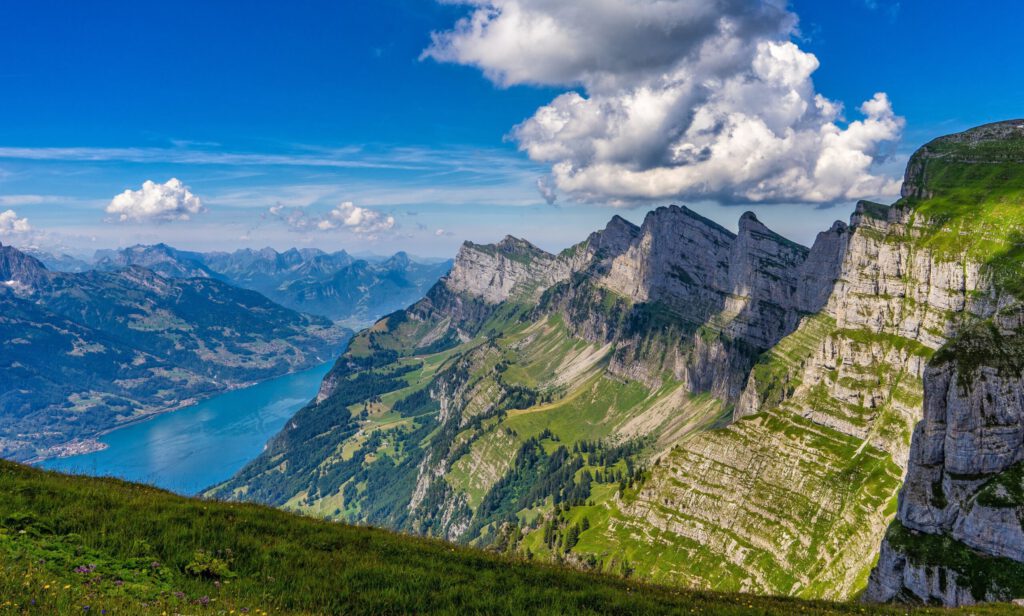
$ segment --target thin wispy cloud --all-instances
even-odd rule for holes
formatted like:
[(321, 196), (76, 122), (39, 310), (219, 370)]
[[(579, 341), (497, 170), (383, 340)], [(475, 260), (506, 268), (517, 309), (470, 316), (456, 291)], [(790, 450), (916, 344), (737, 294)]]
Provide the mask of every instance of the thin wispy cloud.
[(55, 200), (60, 198), (58, 197), (41, 195), (27, 194), (17, 194), (13, 195), (0, 195), (0, 206), (5, 206), (14, 207), (26, 205), (33, 205)]
[(360, 147), (332, 148), (298, 146), (296, 152), (241, 152), (189, 147), (162, 148), (148, 147), (110, 148), (102, 147), (19, 147), (1, 146), (0, 159), (31, 161), (77, 162), (110, 162), (156, 164), (247, 166), (277, 166), (350, 169), (375, 169), (431, 172), (496, 173), (520, 171), (533, 165), (503, 151), (462, 148), (381, 148), (375, 151)]
[(37, 161), (157, 163), (169, 164), (245, 166), (290, 166), (368, 169), (414, 169), (418, 167), (396, 162), (390, 162), (385, 159), (362, 160), (340, 156), (325, 156), (317, 155), (231, 152), (177, 148), (106, 148), (84, 147), (48, 147), (44, 148), (0, 147), (0, 159), (32, 160)]

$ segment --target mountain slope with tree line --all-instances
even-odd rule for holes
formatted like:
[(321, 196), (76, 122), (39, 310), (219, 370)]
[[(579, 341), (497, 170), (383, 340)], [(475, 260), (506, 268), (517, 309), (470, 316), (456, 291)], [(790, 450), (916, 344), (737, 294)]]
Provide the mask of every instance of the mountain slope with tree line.
[[(720, 590), (844, 598), (864, 590), (906, 472), (913, 427), (921, 419), (926, 366), (939, 349), (1012, 294), (1019, 233), (1021, 165), (1011, 156), (1024, 140), (1017, 121), (977, 129), (951, 139), (941, 166), (911, 159), (902, 199), (891, 206), (861, 201), (848, 224), (836, 223), (808, 249), (788, 241), (745, 214), (736, 235), (683, 207), (658, 208), (638, 227), (617, 217), (585, 241), (554, 256), (513, 237), (491, 246), (465, 244), (451, 272), (416, 305), (389, 316), (358, 335), (324, 382), (320, 395), (288, 424), (262, 455), (210, 495), (263, 502), (316, 515), (374, 524), (598, 570), (633, 573), (649, 579)], [(1011, 589), (994, 589), (989, 597), (1008, 598)]]
[[(314, 615), (331, 614), (691, 614), (707, 616), (787, 616), (794, 614), (825, 616), (864, 614), (864, 605), (694, 591), (572, 570), (380, 530), (310, 519), (259, 506), (188, 499), (148, 487), (110, 479), (61, 475), (0, 461), (0, 568), (0, 612), (36, 614), (111, 614), (152, 615), (209, 613)], [(884, 616), (998, 616), (1017, 613), (1014, 606), (994, 605), (964, 611), (898, 606), (872, 608), (870, 612)]]

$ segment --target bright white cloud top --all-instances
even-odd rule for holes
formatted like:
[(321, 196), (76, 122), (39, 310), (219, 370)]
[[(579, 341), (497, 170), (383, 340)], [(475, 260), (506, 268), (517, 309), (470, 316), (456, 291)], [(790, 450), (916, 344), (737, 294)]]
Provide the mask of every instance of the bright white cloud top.
[(384, 214), (365, 208), (356, 206), (350, 201), (346, 201), (337, 206), (318, 222), (317, 228), (323, 231), (344, 228), (359, 234), (371, 234), (378, 233), (392, 229), (395, 225), (395, 220), (393, 216)]
[(27, 218), (23, 217), (19, 218), (17, 214), (14, 210), (8, 209), (0, 213), (0, 234), (14, 234), (27, 233), (33, 230)]
[(879, 92), (858, 108), (862, 118), (846, 123), (841, 105), (817, 93), (811, 76), (819, 65), (817, 58), (792, 42), (798, 20), (782, 0), (491, 0), (445, 0), (476, 8), (448, 32), (436, 33), (424, 57), (478, 67), (497, 85), (531, 84), (582, 89), (560, 95), (512, 130), (512, 136), (532, 160), (551, 165), (550, 177), (537, 185), (546, 200), (553, 203), (556, 190), (584, 200), (626, 203), (644, 199), (709, 198), (725, 202), (825, 202), (896, 194), (900, 183), (875, 171), (901, 135), (905, 120), (895, 115), (887, 95)]
[(195, 195), (178, 178), (172, 178), (162, 185), (149, 180), (145, 181), (140, 190), (126, 190), (115, 197), (106, 208), (106, 212), (120, 222), (150, 222), (163, 223), (179, 221), (188, 221), (193, 216), (206, 211), (200, 199)]

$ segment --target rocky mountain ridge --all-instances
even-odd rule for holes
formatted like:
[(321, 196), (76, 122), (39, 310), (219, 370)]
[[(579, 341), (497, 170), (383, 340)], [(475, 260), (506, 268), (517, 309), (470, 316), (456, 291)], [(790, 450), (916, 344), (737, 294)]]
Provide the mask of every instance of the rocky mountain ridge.
[[(909, 164), (904, 196), (917, 210), (934, 211), (957, 235), (968, 231), (981, 242), (960, 246), (965, 271), (978, 282), (968, 300), (970, 317), (930, 361), (924, 372), (923, 418), (914, 431), (906, 480), (900, 494), (897, 518), (886, 535), (865, 596), (874, 601), (905, 600), (957, 605), (1024, 597), (1024, 479), (1020, 471), (1024, 455), (1024, 410), (1021, 405), (1024, 350), (1021, 346), (1024, 309), (1019, 282), (1021, 263), (1019, 238), (1024, 226), (1020, 210), (1024, 205), (1024, 120), (989, 125), (931, 142), (916, 154)], [(968, 210), (969, 220), (957, 220), (957, 214)]]
[[(405, 505), (366, 503), (380, 512), (348, 517), (471, 541), (495, 521), (479, 514), (481, 505), (515, 466), (516, 428), (504, 424), (503, 415), (523, 416), (534, 404), (565, 405), (557, 414), (571, 414), (573, 396), (625, 386), (633, 396), (646, 389), (649, 398), (637, 408), (620, 408), (613, 390), (604, 412), (608, 426), (593, 425), (588, 431), (609, 443), (648, 442), (660, 448), (668, 446), (726, 417), (758, 354), (798, 325), (801, 310), (814, 309), (825, 295), (819, 286), (832, 284), (838, 268), (820, 266), (846, 229), (838, 224), (810, 249), (789, 242), (746, 213), (736, 235), (685, 208), (673, 206), (654, 210), (639, 228), (617, 217), (581, 244), (554, 256), (512, 237), (492, 246), (464, 245), (451, 271), (419, 304), (385, 319), (359, 337), (327, 378), (314, 405), (297, 414), (293, 427), (275, 438), (264, 456), (212, 494), (261, 499), (281, 505), (322, 508), (329, 502), (356, 500), (360, 493), (375, 501), (375, 484), (351, 492), (375, 461), (365, 462), (365, 442), (384, 432), (403, 443), (398, 449), (416, 453), (387, 462), (408, 469), (389, 476), (393, 484), (408, 485), (397, 498)], [(403, 422), (411, 431), (376, 427), (374, 415), (404, 414), (414, 398), (429, 419)], [(382, 394), (406, 383), (389, 382), (393, 374), (415, 374), (415, 381), (373, 402), (376, 381), (384, 381)], [(514, 383), (503, 365), (521, 363), (537, 376)], [(416, 440), (435, 425), (446, 436)], [(363, 396), (353, 395), (355, 381), (371, 385)], [(637, 474), (632, 453), (618, 461)], [(464, 473), (467, 485), (454, 487), (452, 475)], [(363, 453), (350, 458), (329, 452), (353, 449)], [(323, 441), (312, 456), (310, 438)], [(438, 366), (418, 364), (424, 354)], [(283, 464), (290, 470), (284, 478), (276, 475)], [(551, 354), (552, 347), (571, 347)]]
[[(789, 242), (746, 213), (734, 233), (678, 205), (653, 210), (639, 227), (615, 216), (605, 229), (555, 256), (513, 237), (491, 246), (464, 244), (450, 274), (408, 310), (393, 313), (359, 335), (326, 379), (320, 393), (253, 463), (210, 495), (260, 501), (331, 518), (375, 524), (597, 569), (712, 589), (837, 598), (853, 597), (864, 589), (887, 527), (897, 513), (897, 495), (907, 474), (900, 516), (913, 519), (910, 492), (921, 474), (912, 431), (932, 400), (930, 363), (1019, 294), (1018, 231), (1022, 217), (1018, 128), (1012, 123), (929, 144), (910, 162), (903, 199), (890, 206), (861, 201), (847, 223), (837, 222), (808, 248)], [(900, 572), (921, 578), (898, 531), (891, 530), (868, 596), (888, 600), (884, 587), (921, 600), (964, 601), (963, 590), (929, 595), (905, 592)], [(950, 533), (948, 518), (931, 510), (912, 532)], [(996, 538), (953, 538), (985, 561)], [(978, 435), (965, 439), (962, 456), (980, 452)], [(963, 506), (945, 479), (945, 507)]]

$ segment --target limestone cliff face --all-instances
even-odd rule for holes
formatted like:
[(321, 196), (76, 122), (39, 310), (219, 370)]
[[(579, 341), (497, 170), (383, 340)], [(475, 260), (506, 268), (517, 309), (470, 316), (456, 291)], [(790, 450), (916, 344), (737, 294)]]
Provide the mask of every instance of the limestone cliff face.
[[(978, 307), (980, 264), (941, 255), (920, 241), (942, 225), (904, 204), (891, 207), (859, 203), (849, 225), (838, 223), (819, 236), (808, 256), (795, 268), (796, 283), (786, 295), (768, 295), (762, 304), (787, 306), (786, 315), (803, 320), (761, 357), (750, 373), (734, 411), (734, 423), (722, 430), (698, 433), (673, 450), (627, 510), (630, 518), (655, 526), (682, 544), (693, 544), (686, 568), (696, 584), (706, 583), (701, 572), (710, 568), (736, 568), (743, 590), (848, 597), (864, 586), (876, 549), (893, 514), (892, 507), (907, 460), (912, 427), (921, 417), (922, 375), (929, 358)], [(754, 298), (779, 291), (779, 286), (752, 287)], [(753, 321), (759, 331), (772, 332), (772, 320)], [(775, 322), (787, 334), (784, 319)]]
[[(913, 240), (939, 225), (901, 205), (890, 207), (864, 202), (859, 203), (848, 228), (836, 226), (820, 241), (822, 254), (841, 254), (838, 277), (819, 315), (829, 319), (832, 331), (819, 339), (809, 355), (783, 377), (794, 390), (778, 399), (764, 398), (772, 390), (758, 380), (762, 375), (755, 371), (735, 412), (737, 417), (754, 414), (766, 403), (796, 405), (803, 416), (888, 451), (899, 465), (904, 467), (909, 446), (909, 429), (920, 417), (921, 380), (927, 359), (957, 328), (980, 282), (979, 263), (955, 261), (914, 244)], [(809, 290), (826, 286), (805, 285)], [(873, 422), (882, 417), (884, 426)]]
[(476, 297), (489, 304), (497, 304), (517, 295), (522, 295), (522, 299), (535, 301), (540, 291), (568, 276), (569, 268), (565, 262), (521, 239), (508, 236), (495, 245), (480, 245), (467, 242), (462, 246), (451, 271), (442, 283), (453, 293)]
[(813, 276), (804, 276), (802, 267), (808, 256), (808, 249), (788, 240), (768, 229), (750, 211), (741, 216), (736, 235), (685, 207), (672, 206), (658, 209), (648, 215), (635, 237), (597, 278), (598, 284), (636, 303), (659, 302), (671, 307), (678, 315), (695, 323), (712, 322), (732, 337), (740, 338), (758, 347), (770, 346), (795, 326), (795, 314), (802, 296), (814, 293), (801, 286), (816, 283)]
[[(923, 419), (914, 430), (905, 482), (899, 497), (898, 515), (882, 543), (879, 561), (871, 576), (865, 597), (872, 601), (907, 600), (957, 605), (1024, 597), (1024, 421), (1024, 338), (1019, 249), (1024, 201), (1024, 120), (989, 125), (934, 140), (911, 158), (904, 189), (905, 200), (919, 215), (942, 221), (942, 232), (928, 241), (960, 256), (959, 262), (932, 271), (932, 277), (952, 284), (962, 279), (968, 296), (938, 295), (949, 312), (967, 301), (960, 319), (946, 319), (946, 342), (923, 371)], [(933, 331), (937, 326), (920, 320), (908, 326)]]
[[(873, 572), (866, 597), (870, 601), (907, 600), (941, 602), (947, 606), (1017, 598), (1024, 590), (1024, 579), (1015, 585), (996, 578), (976, 579), (988, 565), (1019, 575), (1024, 569), (1024, 475), (1021, 464), (1024, 459), (1024, 380), (1019, 323), (1008, 323), (1005, 311), (997, 320), (970, 330), (940, 353), (925, 374), (924, 417), (915, 429), (906, 481), (900, 495), (897, 521), (882, 545), (879, 563)], [(924, 548), (938, 544), (942, 550)]]
[(570, 270), (581, 273), (548, 299), (564, 313), (574, 333), (590, 341), (615, 342), (610, 368), (612, 372), (657, 388), (666, 372), (682, 382), (692, 393), (709, 392), (731, 401), (738, 397), (755, 356), (795, 329), (804, 310), (814, 310), (821, 301), (821, 287), (832, 287), (838, 268), (826, 262), (836, 248), (809, 250), (769, 230), (750, 212), (742, 216), (735, 234), (685, 207), (669, 206), (653, 210), (639, 228), (617, 219), (586, 245), (589, 250), (577, 250)]

